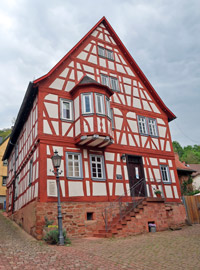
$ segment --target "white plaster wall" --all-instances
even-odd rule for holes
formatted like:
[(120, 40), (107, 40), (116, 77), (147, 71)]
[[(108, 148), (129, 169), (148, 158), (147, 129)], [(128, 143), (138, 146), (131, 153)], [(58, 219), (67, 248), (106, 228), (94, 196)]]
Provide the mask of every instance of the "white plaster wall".
[(102, 183), (94, 182), (92, 183), (93, 185), (93, 196), (106, 196), (107, 194), (106, 187), (106, 183), (104, 182)]
[(83, 189), (83, 183), (79, 181), (68, 181), (68, 187), (69, 193), (69, 197), (80, 196), (84, 196)]

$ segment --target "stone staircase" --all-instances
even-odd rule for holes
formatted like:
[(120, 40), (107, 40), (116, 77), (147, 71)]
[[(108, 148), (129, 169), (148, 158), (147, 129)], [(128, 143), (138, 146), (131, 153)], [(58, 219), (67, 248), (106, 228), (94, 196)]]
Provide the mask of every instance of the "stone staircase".
[[(120, 218), (120, 214), (117, 214), (110, 222), (107, 230), (106, 231), (105, 226), (99, 229), (95, 232), (93, 236), (95, 237), (102, 238), (107, 238), (115, 236), (126, 236), (132, 234), (140, 233), (136, 227), (135, 229), (135, 233), (134, 232), (133, 228), (131, 230), (130, 227), (133, 227), (137, 226), (138, 222), (142, 217), (142, 214), (144, 209), (147, 205), (147, 198), (145, 198), (135, 207), (133, 207), (133, 204), (129, 204), (126, 208), (125, 210), (122, 218)], [(144, 225), (142, 229), (143, 231), (144, 229)]]

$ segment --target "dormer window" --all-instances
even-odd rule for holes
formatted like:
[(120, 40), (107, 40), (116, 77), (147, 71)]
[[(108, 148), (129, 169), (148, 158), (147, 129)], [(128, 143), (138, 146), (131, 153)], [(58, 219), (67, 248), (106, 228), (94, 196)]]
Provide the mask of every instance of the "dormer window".
[(92, 93), (85, 93), (83, 94), (82, 95), (82, 113), (84, 114), (88, 114), (93, 113), (93, 104), (92, 106), (93, 101), (92, 97)]
[(61, 119), (71, 121), (73, 120), (73, 104), (71, 100), (61, 99)]
[(106, 49), (100, 46), (98, 46), (98, 55), (101, 57), (106, 58), (110, 60), (114, 60), (114, 56), (113, 51), (112, 51), (108, 49)]

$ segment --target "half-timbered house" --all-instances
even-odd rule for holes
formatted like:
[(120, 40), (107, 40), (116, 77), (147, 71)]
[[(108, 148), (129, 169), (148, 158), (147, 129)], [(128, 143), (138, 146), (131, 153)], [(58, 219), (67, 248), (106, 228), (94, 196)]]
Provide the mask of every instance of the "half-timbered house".
[[(57, 220), (57, 195), (56, 182), (51, 159), (55, 149), (62, 156), (60, 182), (63, 222), (64, 227), (70, 236), (99, 234), (106, 224), (106, 233), (124, 235), (148, 231), (148, 223), (155, 223), (158, 230), (166, 229), (170, 226), (183, 223), (185, 218), (185, 212), (181, 200), (181, 195), (168, 122), (175, 119), (175, 115), (168, 109), (125, 47), (104, 16), (78, 43), (63, 59), (45, 75), (29, 84), (7, 147), (4, 156), (8, 161), (7, 201), (7, 212), (30, 233), (39, 239), (42, 237), (45, 220)], [(157, 198), (156, 191), (160, 190), (161, 198)]]

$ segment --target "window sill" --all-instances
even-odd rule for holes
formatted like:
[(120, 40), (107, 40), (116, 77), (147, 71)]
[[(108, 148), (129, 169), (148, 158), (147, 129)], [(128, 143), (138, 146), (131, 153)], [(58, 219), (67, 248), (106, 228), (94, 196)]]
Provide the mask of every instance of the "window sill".
[(60, 119), (61, 121), (70, 122), (74, 122), (74, 120), (72, 119), (66, 119), (61, 117)]
[(80, 180), (83, 180), (83, 177), (65, 177), (69, 180), (78, 180), (76, 181)]
[(169, 185), (173, 183), (171, 182), (169, 182), (163, 181), (163, 184)]
[(94, 112), (90, 112), (92, 113), (82, 113), (83, 116), (89, 116), (94, 115)]
[(99, 182), (104, 181), (102, 182), (106, 181), (106, 178), (90, 178), (94, 181), (99, 181), (97, 182), (101, 181)]

